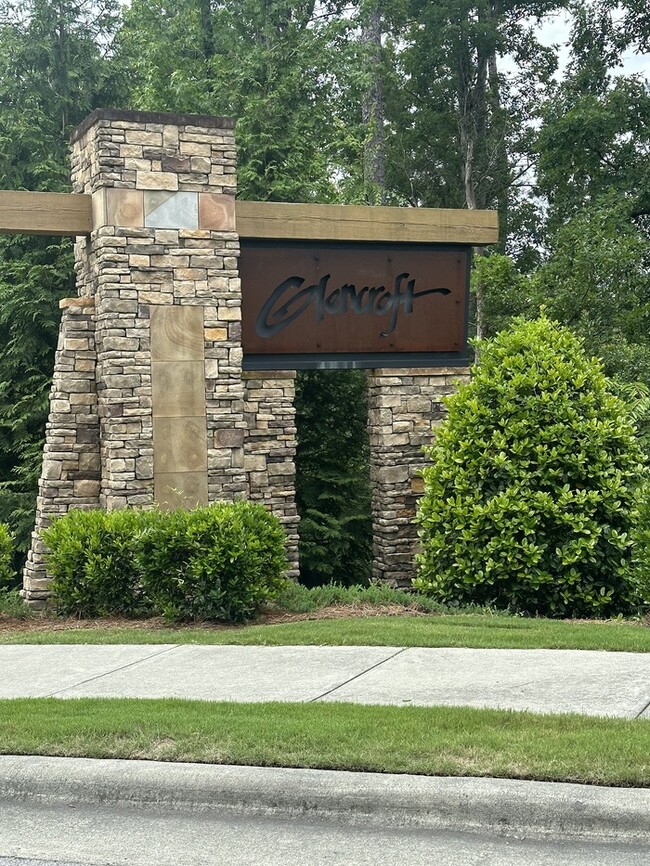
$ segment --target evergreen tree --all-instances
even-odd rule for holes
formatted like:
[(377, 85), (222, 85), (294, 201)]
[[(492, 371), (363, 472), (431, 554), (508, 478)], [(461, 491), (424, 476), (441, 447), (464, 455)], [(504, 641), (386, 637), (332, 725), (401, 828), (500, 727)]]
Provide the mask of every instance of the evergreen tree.
[[(69, 190), (68, 140), (71, 130), (95, 107), (109, 102), (110, 84), (104, 57), (114, 20), (111, 4), (81, 4), (67, 0), (31, 0), (22, 3), (0, 2), (0, 188), (58, 191)], [(14, 534), (19, 558), (25, 555), (33, 522), (33, 511), (41, 460), (49, 391), (60, 316), (58, 305), (59, 298), (75, 293), (71, 240), (27, 236), (0, 236), (0, 473), (0, 520), (8, 522)]]
[(296, 399), (298, 442), (296, 461), (298, 475), (297, 502), (301, 520), (299, 527), (300, 543), (301, 581), (309, 585), (337, 582), (345, 585), (363, 583), (370, 579), (372, 551), (368, 438), (367, 433), (367, 380), (363, 371), (314, 371), (299, 372)]

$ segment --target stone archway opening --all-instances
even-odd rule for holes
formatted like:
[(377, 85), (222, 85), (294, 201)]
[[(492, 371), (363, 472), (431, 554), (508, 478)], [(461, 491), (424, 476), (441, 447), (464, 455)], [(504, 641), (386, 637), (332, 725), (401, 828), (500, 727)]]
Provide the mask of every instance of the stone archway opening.
[(305, 370), (298, 373), (296, 400), (297, 449), (296, 458), (296, 499), (300, 520), (300, 582), (310, 587), (334, 582), (345, 585), (368, 583), (372, 575), (372, 503), (368, 425), (367, 370)]

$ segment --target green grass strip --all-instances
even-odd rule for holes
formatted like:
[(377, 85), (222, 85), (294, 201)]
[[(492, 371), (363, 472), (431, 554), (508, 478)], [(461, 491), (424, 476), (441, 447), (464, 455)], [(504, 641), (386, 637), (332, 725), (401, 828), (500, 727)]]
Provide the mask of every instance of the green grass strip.
[(451, 707), (424, 708), (363, 706), (346, 704), (220, 703), (175, 700), (93, 699), (46, 699), (0, 700), (0, 753), (105, 758), (141, 759), (442, 775), (485, 776), (631, 786), (650, 786), (650, 720), (626, 720), (568, 715), (536, 715), (531, 713)]
[(609, 622), (575, 623), (563, 621), (480, 614), (465, 615), (417, 616), (384, 616), (303, 621), (272, 625), (253, 625), (236, 628), (216, 628), (204, 627), (62, 629), (23, 631), (8, 631), (0, 634), (0, 643), (49, 644), (143, 644), (152, 643), (263, 645), (352, 645), (412, 647), (539, 648), (650, 652), (650, 628), (640, 624)]

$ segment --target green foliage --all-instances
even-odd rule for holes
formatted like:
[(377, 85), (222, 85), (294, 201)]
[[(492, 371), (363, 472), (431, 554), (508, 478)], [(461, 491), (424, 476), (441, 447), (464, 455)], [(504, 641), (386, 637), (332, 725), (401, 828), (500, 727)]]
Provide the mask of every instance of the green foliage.
[(278, 593), (273, 606), (280, 610), (292, 613), (306, 613), (334, 606), (344, 606), (352, 608), (363, 606), (398, 606), (411, 610), (415, 610), (430, 613), (445, 612), (449, 609), (427, 595), (392, 588), (384, 584), (356, 585), (344, 586), (337, 584), (328, 584), (310, 588), (294, 582), (287, 582), (286, 586)]
[(142, 512), (131, 510), (118, 510), (107, 512), (96, 510), (72, 510), (55, 521), (43, 533), (43, 538), (49, 549), (47, 556), (47, 570), (54, 578), (51, 588), (59, 612), (86, 617), (117, 615), (130, 616), (143, 615), (151, 611), (151, 606), (142, 593), (141, 578), (135, 558), (139, 549), (141, 534), (156, 518), (155, 512)]
[(220, 503), (191, 511), (155, 512), (140, 537), (137, 557), (143, 590), (157, 612), (172, 620), (195, 619), (242, 621), (250, 617), (282, 587), (287, 564), (284, 546), (285, 535), (279, 521), (260, 504), (239, 502), (232, 504)]
[(34, 520), (34, 505), (42, 459), (43, 438), (49, 403), (49, 395), (60, 314), (58, 303), (60, 298), (74, 293), (71, 244), (67, 241), (60, 243), (45, 243), (39, 238), (17, 237), (0, 238), (0, 394), (0, 519), (9, 523), (16, 539), (16, 568), (20, 567), (28, 548)]
[(42, 535), (50, 551), (47, 556), (48, 570), (53, 576), (52, 590), (59, 612), (87, 617), (115, 615), (136, 616), (157, 613), (171, 619), (195, 619), (240, 621), (249, 617), (281, 587), (287, 563), (284, 548), (284, 533), (278, 520), (258, 504), (238, 502), (233, 504), (219, 503), (203, 508), (170, 512), (119, 510), (109, 512), (73, 510), (53, 523)]
[(629, 220), (629, 202), (614, 192), (601, 198), (599, 204), (583, 208), (554, 233), (551, 243), (551, 254), (548, 260), (532, 277), (532, 291), (538, 302), (545, 304), (549, 312), (584, 338), (591, 351), (601, 357), (608, 375), (631, 381), (640, 380), (650, 384), (650, 357), (648, 353), (647, 321), (650, 314), (650, 277), (647, 266), (650, 256), (650, 243), (647, 235)]
[(633, 534), (638, 523), (637, 490), (644, 476), (643, 456), (623, 402), (615, 396), (598, 360), (587, 358), (582, 343), (566, 329), (544, 317), (534, 322), (518, 321), (511, 332), (503, 332), (481, 347), (481, 362), (471, 382), (448, 400), (449, 415), (427, 452), (433, 463), (424, 470), (425, 488), (418, 516), (423, 547), (415, 586), (443, 602), (491, 604), (517, 611), (555, 616), (610, 616), (650, 601), (650, 585), (638, 586), (633, 573)]
[[(110, 45), (117, 6), (114, 0), (104, 0), (100, 5), (79, 3), (74, 0), (29, 0), (22, 2), (0, 1), (0, 188), (61, 192), (69, 190), (68, 146), (70, 132), (93, 108), (114, 103), (114, 91), (109, 68), (103, 56)], [(60, 313), (57, 305), (61, 297), (75, 294), (72, 247), (70, 239), (0, 236), (0, 468), (0, 520), (8, 522), (16, 540), (15, 566), (19, 569), (28, 548), (34, 519), (34, 510)]]
[(13, 619), (27, 619), (30, 615), (30, 609), (21, 598), (18, 590), (10, 590), (0, 587), (0, 614)]
[(0, 523), (0, 591), (7, 589), (11, 586), (15, 579), (16, 575), (13, 565), (13, 540), (9, 528), (6, 524)]
[(334, 194), (330, 161), (332, 122), (328, 101), (333, 82), (332, 65), (338, 59), (333, 43), (345, 25), (336, 20), (332, 25), (327, 14), (315, 14), (315, 3), (290, 0), (227, 0), (217, 4), (196, 0), (134, 0), (124, 14), (124, 23), (119, 35), (116, 60), (129, 94), (129, 103), (132, 108), (228, 115), (237, 118), (238, 184), (240, 197), (260, 200), (293, 201), (330, 200)]
[(504, 255), (494, 253), (487, 255), (477, 255), (474, 259), (471, 276), (471, 291), (474, 296), (481, 290), (487, 327), (486, 337), (491, 336), (509, 325), (513, 318), (531, 309), (531, 291), (529, 279), (518, 271), (512, 259)]
[(297, 504), (302, 519), (299, 525), (301, 581), (310, 585), (334, 582), (342, 584), (367, 582), (371, 577), (371, 543), (370, 485), (368, 463), (367, 412), (367, 382), (364, 372), (309, 371), (299, 374), (296, 395), (298, 442), (296, 458), (297, 474)]

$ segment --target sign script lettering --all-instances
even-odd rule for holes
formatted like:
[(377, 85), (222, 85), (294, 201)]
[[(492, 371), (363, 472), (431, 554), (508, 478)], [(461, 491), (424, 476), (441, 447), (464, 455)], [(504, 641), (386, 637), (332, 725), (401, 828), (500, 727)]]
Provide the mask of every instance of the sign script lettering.
[(376, 287), (363, 286), (358, 292), (354, 284), (347, 283), (328, 291), (331, 274), (326, 274), (317, 283), (304, 287), (305, 277), (291, 276), (278, 285), (261, 308), (256, 323), (256, 332), (261, 337), (268, 338), (281, 331), (305, 313), (310, 307), (314, 308), (316, 321), (321, 322), (326, 315), (344, 315), (350, 312), (360, 315), (376, 314), (381, 315), (391, 314), (388, 327), (380, 332), (380, 337), (388, 337), (396, 328), (400, 309), (407, 315), (412, 315), (415, 299), (434, 294), (447, 295), (451, 293), (451, 289), (444, 287), (415, 291), (416, 280), (407, 272), (397, 275), (392, 291), (383, 285)]

